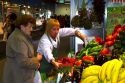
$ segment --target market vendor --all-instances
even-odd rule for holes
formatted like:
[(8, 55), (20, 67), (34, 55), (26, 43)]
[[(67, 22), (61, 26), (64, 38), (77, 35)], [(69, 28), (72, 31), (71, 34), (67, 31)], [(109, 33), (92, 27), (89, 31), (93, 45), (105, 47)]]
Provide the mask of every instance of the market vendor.
[[(49, 83), (51, 82), (48, 82), (48, 77), (54, 75), (56, 75), (55, 71), (61, 66), (61, 63), (57, 62), (56, 59), (58, 56), (57, 48), (58, 48), (60, 41), (60, 37), (68, 36), (72, 36), (75, 35), (80, 38), (80, 39), (84, 41), (87, 37), (85, 34), (79, 33), (81, 32), (77, 29), (71, 28), (60, 28), (60, 24), (58, 20), (54, 19), (50, 19), (47, 21), (45, 33), (43, 35), (40, 40), (37, 51), (39, 55), (43, 56), (41, 63), (40, 71), (42, 76), (42, 81), (43, 81), (47, 80), (47, 83)], [(53, 83), (55, 83), (54, 81)]]

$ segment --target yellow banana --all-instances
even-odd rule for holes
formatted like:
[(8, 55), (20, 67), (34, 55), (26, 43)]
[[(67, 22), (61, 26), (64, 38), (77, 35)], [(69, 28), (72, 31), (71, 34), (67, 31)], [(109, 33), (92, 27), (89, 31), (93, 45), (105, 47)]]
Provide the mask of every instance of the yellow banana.
[(117, 60), (114, 67), (111, 75), (112, 75), (111, 78), (111, 82), (114, 83), (118, 83), (118, 77), (120, 69), (123, 63), (121, 60)]
[(119, 73), (123, 73), (121, 72), (125, 71), (125, 68), (121, 68)]
[(106, 78), (102, 83), (107, 83), (107, 82)]
[(111, 83), (111, 80), (107, 80), (106, 83)]
[(106, 71), (106, 69), (109, 63), (109, 61), (108, 61), (103, 64), (101, 69), (99, 73), (99, 79), (102, 81), (104, 81), (106, 77), (106, 73), (105, 75)]
[(120, 81), (124, 79), (125, 79), (125, 69), (123, 70), (122, 71), (122, 67), (120, 70), (121, 72), (119, 74), (118, 81)]
[(87, 78), (85, 77), (97, 75), (98, 77), (99, 71), (100, 70), (93, 70), (87, 71), (88, 70), (82, 72), (82, 79)]
[(101, 68), (101, 66), (97, 65), (93, 65), (91, 66), (90, 66), (84, 69), (85, 70), (93, 70), (91, 69), (96, 70)]
[(80, 83), (83, 83), (84, 79), (82, 79), (81, 78)]
[[(79, 83), (91, 83), (95, 81), (97, 81), (99, 80), (97, 76), (90, 76), (84, 79), (81, 79), (81, 82)], [(99, 82), (97, 82), (97, 83), (98, 83)]]
[(112, 59), (114, 60), (110, 60), (108, 65), (106, 69), (106, 79), (109, 80), (111, 79), (111, 74), (115, 64), (116, 61), (117, 63), (117, 59)]
[(99, 72), (101, 68), (101, 66), (95, 65), (91, 66), (90, 66), (83, 70), (82, 74), (82, 78), (85, 78), (92, 75), (93, 76), (94, 75), (98, 75)]
[(99, 83), (99, 80), (94, 80), (96, 81), (90, 82), (93, 83)]
[(111, 80), (109, 80), (105, 79), (105, 80), (100, 83), (111, 83)]
[(117, 83), (125, 83), (125, 79), (122, 80)]

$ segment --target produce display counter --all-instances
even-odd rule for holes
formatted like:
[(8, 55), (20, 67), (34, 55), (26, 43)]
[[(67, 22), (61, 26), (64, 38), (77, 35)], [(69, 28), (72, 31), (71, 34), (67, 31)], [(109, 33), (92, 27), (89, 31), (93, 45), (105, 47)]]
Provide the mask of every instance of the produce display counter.
[[(124, 66), (125, 58), (125, 42), (124, 44), (125, 39), (124, 34), (125, 36), (125, 26), (119, 25), (118, 25), (114, 27), (114, 32), (113, 30), (112, 34), (106, 36), (106, 39), (104, 40), (101, 38), (96, 36), (94, 40), (88, 42), (88, 44), (80, 50), (74, 54), (74, 57), (66, 57), (61, 59), (63, 60), (60, 60), (65, 66), (66, 67), (70, 66), (71, 70), (73, 68), (72, 72), (70, 72), (71, 74), (67, 76), (67, 80), (66, 78), (65, 81), (69, 81), (79, 83), (125, 83), (125, 79), (124, 81), (125, 75), (125, 64)], [(64, 68), (63, 70), (65, 70)]]

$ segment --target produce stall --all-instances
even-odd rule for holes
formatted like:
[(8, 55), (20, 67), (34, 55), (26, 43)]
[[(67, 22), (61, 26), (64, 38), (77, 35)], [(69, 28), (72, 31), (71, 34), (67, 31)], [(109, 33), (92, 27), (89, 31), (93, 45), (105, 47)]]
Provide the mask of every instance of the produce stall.
[[(77, 0), (72, 0), (71, 3), (71, 25), (75, 27), (79, 27), (79, 29), (89, 37), (94, 37), (94, 39), (88, 42), (87, 45), (83, 46), (82, 45), (83, 42), (79, 42), (77, 38), (74, 38), (72, 46), (73, 44), (75, 51), (75, 53), (71, 53), (72, 56), (68, 56), (60, 59), (58, 61), (62, 63), (64, 67), (62, 68), (60, 72), (63, 73), (62, 77), (60, 78), (60, 82), (62, 83), (66, 82), (77, 83), (125, 83), (125, 57), (125, 36), (124, 38), (125, 33), (124, 16), (125, 15), (124, 10), (124, 4), (120, 4), (120, 2), (117, 4), (111, 1), (112, 0), (107, 1), (103, 0), (93, 0), (93, 4), (95, 12), (91, 14), (90, 19), (91, 17), (91, 23), (86, 21), (89, 20), (87, 17), (87, 14), (85, 4), (83, 1), (88, 1), (86, 0), (81, 0), (75, 1)], [(95, 22), (99, 22), (100, 23), (99, 27), (92, 24)], [(76, 44), (80, 44), (79, 43), (81, 44), (82, 48), (78, 49)], [(117, 6), (113, 7), (113, 5), (108, 8), (109, 2), (110, 4), (114, 4)], [(105, 10), (104, 4), (106, 4), (107, 8), (106, 13)], [(98, 13), (98, 17), (94, 16), (94, 13)], [(82, 10), (79, 11), (80, 7)], [(86, 19), (88, 20), (85, 21), (85, 18)], [(114, 21), (117, 20), (118, 22)], [(78, 12), (78, 14), (75, 13)], [(82, 20), (83, 17), (84, 20)], [(104, 32), (107, 31), (107, 33)], [(82, 11), (85, 10), (84, 12)], [(104, 10), (102, 11), (99, 10)], [(106, 18), (103, 17), (108, 17)], [(90, 24), (88, 25), (85, 24)], [(97, 7), (98, 5), (98, 9)], [(100, 22), (101, 20), (101, 24)]]
[(80, 50), (75, 53), (71, 53), (70, 56), (65, 57), (58, 60), (60, 62), (63, 64), (64, 68), (61, 69), (63, 74), (63, 75), (61, 79), (62, 83), (66, 82), (79, 83), (125, 83), (125, 73), (124, 75), (125, 69), (125, 64), (124, 66), (125, 60), (125, 42), (124, 44), (125, 39), (123, 35), (125, 35), (125, 26), (116, 25), (114, 28), (113, 32), (109, 35), (107, 35), (105, 40), (99, 37), (94, 37), (96, 38), (88, 42), (89, 43), (85, 46), (82, 47), (84, 48)]
[[(84, 21), (80, 19), (85, 17), (86, 13), (85, 10), (82, 15), (78, 10), (80, 8), (82, 8), (80, 2), (85, 1), (83, 0), (78, 0), (78, 2), (73, 0), (71, 2), (71, 25), (80, 28), (81, 32), (86, 32), (88, 36), (92, 36), (95, 38), (94, 39), (88, 42), (87, 45), (84, 46), (80, 49), (75, 50), (75, 53), (70, 56), (60, 59), (59, 62), (60, 62), (66, 67), (60, 70), (62, 70), (66, 72), (61, 72), (64, 74), (61, 79), (60, 81), (63, 83), (65, 82), (78, 83), (125, 83), (125, 35), (125, 31), (124, 18), (123, 18), (125, 14), (124, 11), (124, 4), (122, 3), (118, 0), (119, 2), (113, 3), (114, 0), (110, 0), (106, 2), (96, 0), (92, 0), (96, 2), (93, 2), (96, 13), (98, 13), (102, 11), (97, 11), (99, 7), (96, 9), (97, 5), (100, 5), (97, 3), (102, 3), (104, 6), (104, 3), (106, 3), (107, 8), (105, 17), (106, 17), (107, 14), (107, 18), (105, 18), (103, 18), (101, 27), (99, 28), (93, 27), (90, 22), (91, 27), (88, 25), (83, 24), (88, 20)], [(108, 2), (110, 2), (110, 6), (111, 4), (113, 5), (109, 7), (107, 5), (109, 5)], [(77, 38), (75, 38), (75, 45), (77, 41)], [(78, 14), (79, 15), (76, 15), (76, 11), (78, 11)], [(107, 33), (106, 35), (105, 31), (106, 29)], [(83, 4), (82, 5), (84, 7), (83, 10), (85, 8)], [(115, 7), (113, 7), (114, 3), (115, 5)], [(104, 7), (100, 7), (101, 8), (106, 7), (102, 6)], [(95, 18), (94, 21), (96, 21)], [(101, 19), (97, 20), (100, 21), (100, 20)], [(94, 30), (94, 31), (91, 30), (95, 29)], [(97, 30), (101, 29), (100, 30), (100, 31)], [(103, 12), (104, 13), (105, 9)], [(95, 34), (94, 32), (95, 30)]]

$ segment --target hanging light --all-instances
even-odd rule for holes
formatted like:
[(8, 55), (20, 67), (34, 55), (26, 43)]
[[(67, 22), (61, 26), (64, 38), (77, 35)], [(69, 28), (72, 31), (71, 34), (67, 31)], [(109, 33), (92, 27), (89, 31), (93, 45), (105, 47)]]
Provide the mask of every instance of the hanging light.
[(6, 5), (9, 3), (7, 2), (3, 3)]
[(27, 7), (25, 5), (22, 7)]
[(30, 8), (30, 6), (27, 7)]
[(22, 10), (21, 13), (24, 14), (26, 13), (25, 10)]

